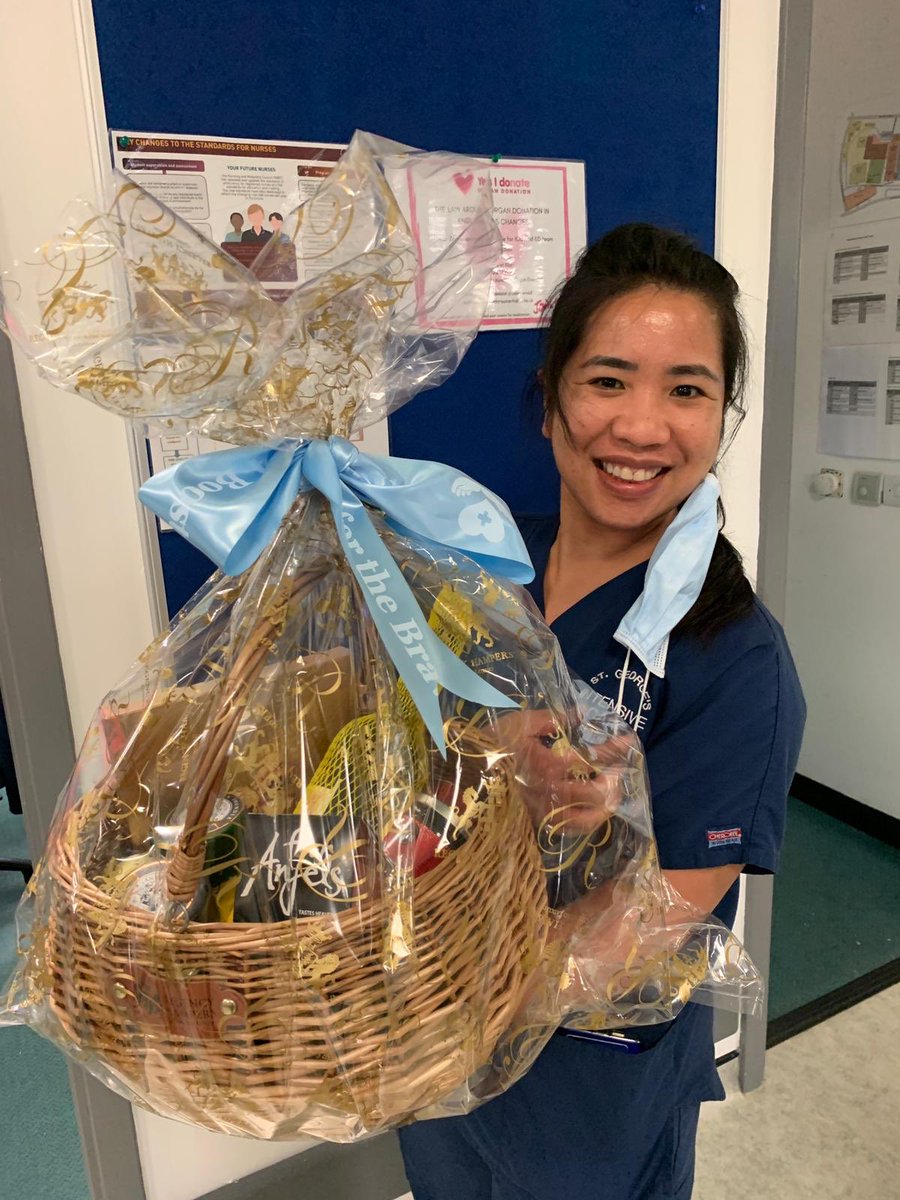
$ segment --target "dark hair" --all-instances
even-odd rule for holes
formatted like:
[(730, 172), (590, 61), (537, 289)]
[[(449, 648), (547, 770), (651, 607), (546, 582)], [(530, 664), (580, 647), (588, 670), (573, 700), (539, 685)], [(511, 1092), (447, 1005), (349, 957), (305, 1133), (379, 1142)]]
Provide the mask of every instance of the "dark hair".
[(231, 212), (229, 220), (233, 222), (234, 218), (238, 217), (243, 224), (243, 214), (239, 212)]
[(276, 219), (283, 221), (282, 213), (277, 212), (273, 212), (269, 214), (269, 220)]
[[(568, 426), (560, 402), (560, 384), (564, 369), (583, 339), (589, 322), (602, 307), (619, 297), (648, 285), (694, 294), (705, 301), (718, 319), (724, 372), (725, 418), (731, 418), (727, 440), (723, 421), (723, 453), (745, 417), (743, 398), (748, 362), (747, 344), (738, 307), (739, 287), (729, 272), (684, 235), (651, 225), (634, 223), (615, 228), (582, 254), (573, 276), (560, 287), (548, 307), (549, 319), (545, 319), (543, 366), (531, 386), (541, 399), (543, 415), (559, 418), (568, 435)], [(701, 595), (677, 627), (683, 633), (709, 642), (724, 626), (749, 613), (754, 595), (742, 567), (740, 555), (723, 533), (719, 534)], [(724, 510), (720, 503), (720, 528), (724, 521)]]

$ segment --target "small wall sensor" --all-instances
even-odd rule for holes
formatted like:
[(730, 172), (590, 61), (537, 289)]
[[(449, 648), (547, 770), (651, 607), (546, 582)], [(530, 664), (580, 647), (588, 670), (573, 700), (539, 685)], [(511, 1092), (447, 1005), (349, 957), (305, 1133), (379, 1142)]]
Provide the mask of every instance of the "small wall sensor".
[(856, 504), (871, 506), (879, 506), (882, 501), (882, 491), (883, 477), (881, 473), (863, 472), (855, 472), (852, 478), (850, 500)]

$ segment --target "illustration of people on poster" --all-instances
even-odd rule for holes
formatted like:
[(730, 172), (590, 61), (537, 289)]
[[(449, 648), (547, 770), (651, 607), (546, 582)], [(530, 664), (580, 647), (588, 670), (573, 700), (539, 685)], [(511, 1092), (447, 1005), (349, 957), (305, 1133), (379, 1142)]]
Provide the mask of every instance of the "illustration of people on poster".
[[(344, 147), (328, 143), (258, 142), (221, 138), (194, 137), (113, 131), (111, 135), (115, 165), (248, 269), (254, 270), (261, 282), (276, 296), (300, 283), (296, 255), (283, 227), (285, 216), (310, 195), (331, 171)], [(272, 240), (276, 245), (262, 256), (259, 252)]]

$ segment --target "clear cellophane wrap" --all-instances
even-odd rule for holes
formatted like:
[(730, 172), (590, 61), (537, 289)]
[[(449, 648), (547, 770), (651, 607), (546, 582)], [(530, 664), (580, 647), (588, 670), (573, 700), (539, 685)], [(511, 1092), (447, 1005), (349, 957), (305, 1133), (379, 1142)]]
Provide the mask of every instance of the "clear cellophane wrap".
[[(467, 1111), (516, 1082), (560, 1023), (598, 1030), (670, 1020), (690, 998), (747, 1008), (759, 1001), (759, 977), (737, 940), (673, 893), (656, 861), (643, 752), (631, 729), (567, 674), (556, 643), (525, 592), (462, 554), (398, 531), (372, 506), (368, 514), (432, 631), (458, 660), (505, 695), (508, 707), (482, 707), (438, 688), (445, 749), (436, 745), (381, 639), (322, 494), (302, 490), (255, 563), (236, 577), (217, 572), (102, 703), (86, 737), (19, 913), (19, 966), (4, 998), (2, 1020), (26, 1022), (135, 1104), (209, 1129), (266, 1138), (316, 1137), (344, 1142), (415, 1119)], [(52, 381), (153, 430), (190, 430), (237, 445), (351, 435), (450, 375), (478, 329), (499, 247), (487, 180), (478, 163), (357, 135), (332, 174), (263, 249), (251, 274), (130, 181), (120, 177), (107, 208), (81, 212), (64, 235), (4, 278), (4, 323), (12, 336)], [(440, 237), (420, 238), (410, 216), (410, 197), (426, 187), (467, 197)], [(300, 281), (287, 296), (259, 281), (291, 275), (277, 261), (288, 254)]]

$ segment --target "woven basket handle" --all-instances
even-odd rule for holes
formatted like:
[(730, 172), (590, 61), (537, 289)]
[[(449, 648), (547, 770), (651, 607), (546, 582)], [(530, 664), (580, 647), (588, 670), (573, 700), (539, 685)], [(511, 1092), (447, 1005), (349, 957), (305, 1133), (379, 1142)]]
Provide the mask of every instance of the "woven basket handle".
[[(193, 786), (188, 796), (186, 816), (181, 837), (167, 869), (166, 888), (169, 899), (175, 904), (189, 906), (196, 893), (204, 863), (209, 826), (228, 759), (228, 753), (241, 720), (253, 684), (269, 651), (271, 634), (280, 619), (270, 612), (254, 628), (221, 685), (220, 700), (193, 776)], [(282, 612), (319, 578), (319, 574), (307, 573), (296, 578), (286, 604), (277, 606)]]

